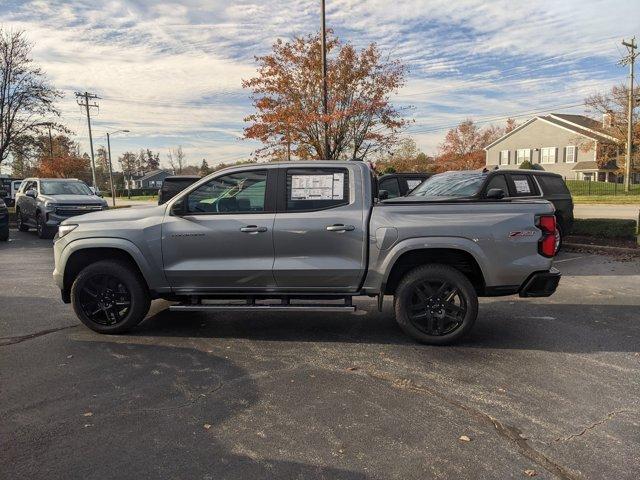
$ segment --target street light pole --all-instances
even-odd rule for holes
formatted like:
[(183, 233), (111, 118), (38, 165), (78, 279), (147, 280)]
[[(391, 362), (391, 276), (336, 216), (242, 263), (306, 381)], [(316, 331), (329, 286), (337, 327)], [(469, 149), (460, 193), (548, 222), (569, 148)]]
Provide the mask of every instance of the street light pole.
[(328, 112), (327, 73), (326, 39), (325, 7), (325, 0), (321, 0), (321, 46), (322, 68), (323, 107), (324, 122), (324, 140), (325, 160), (329, 160), (329, 149), (328, 126), (327, 118)]
[(108, 132), (106, 133), (108, 149), (108, 162), (109, 166), (110, 184), (112, 199), (112, 203), (114, 207), (116, 206), (114, 182), (113, 179), (112, 160), (111, 156), (110, 139), (110, 135), (122, 132), (123, 133), (128, 133), (130, 130), (118, 130), (110, 133)]

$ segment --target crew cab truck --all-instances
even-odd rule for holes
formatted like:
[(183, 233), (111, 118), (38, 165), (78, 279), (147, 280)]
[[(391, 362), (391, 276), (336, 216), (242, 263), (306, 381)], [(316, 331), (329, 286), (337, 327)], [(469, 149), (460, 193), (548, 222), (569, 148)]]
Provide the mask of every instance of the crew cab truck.
[(422, 343), (444, 344), (457, 340), (471, 329), (478, 314), (478, 296), (513, 295), (528, 297), (552, 295), (561, 275), (551, 266), (555, 248), (555, 221), (553, 205), (545, 200), (489, 199), (471, 202), (452, 200), (434, 201), (417, 197), (376, 201), (376, 179), (367, 165), (361, 162), (314, 161), (245, 165), (218, 171), (190, 186), (164, 205), (142, 209), (125, 209), (91, 213), (63, 221), (54, 244), (55, 268), (53, 275), (65, 303), (71, 303), (81, 322), (99, 333), (125, 333), (145, 318), (152, 299), (163, 298), (175, 302), (169, 310), (224, 312), (240, 310), (354, 312), (353, 296), (377, 297), (380, 309), (384, 295), (393, 295), (396, 320), (404, 331)]

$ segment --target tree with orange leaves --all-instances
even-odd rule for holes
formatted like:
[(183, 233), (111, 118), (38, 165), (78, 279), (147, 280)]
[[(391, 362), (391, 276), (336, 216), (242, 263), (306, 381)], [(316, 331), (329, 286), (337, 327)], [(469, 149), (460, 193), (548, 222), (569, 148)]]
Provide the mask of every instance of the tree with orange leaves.
[[(400, 62), (385, 60), (376, 44), (371, 44), (360, 52), (350, 43), (342, 44), (330, 31), (327, 40), (327, 53), (328, 115), (322, 113), (321, 42), (319, 34), (295, 38), (290, 42), (276, 41), (271, 54), (255, 58), (259, 65), (257, 76), (243, 82), (243, 87), (252, 90), (251, 98), (256, 112), (244, 119), (251, 124), (243, 130), (245, 138), (260, 140), (264, 145), (255, 152), (257, 157), (286, 159), (292, 156), (305, 159), (338, 159), (363, 160), (369, 155), (382, 149), (388, 149), (396, 143), (399, 133), (409, 121), (401, 116), (401, 111), (390, 103), (389, 96), (404, 84), (405, 68)], [(328, 123), (328, 139), (329, 149), (325, 152), (324, 137), (324, 122)]]
[(52, 145), (49, 145), (49, 138), (45, 136), (36, 138), (36, 147), (37, 175), (41, 177), (58, 178), (79, 178), (83, 180), (89, 180), (90, 174), (90, 164), (88, 156), (80, 154), (78, 146), (75, 142), (65, 135), (58, 135), (52, 138)]

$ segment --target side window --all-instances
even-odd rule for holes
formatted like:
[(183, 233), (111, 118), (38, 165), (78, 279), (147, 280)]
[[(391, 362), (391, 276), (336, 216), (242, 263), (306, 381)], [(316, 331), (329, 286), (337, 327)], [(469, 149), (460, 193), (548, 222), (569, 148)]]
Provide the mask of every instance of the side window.
[(538, 196), (537, 190), (530, 175), (522, 174), (511, 174), (511, 183), (512, 187), (511, 192), (511, 196), (520, 197)]
[(401, 196), (400, 188), (399, 183), (397, 178), (388, 178), (381, 181), (379, 186), (379, 190), (384, 190), (388, 192), (388, 198), (396, 198)]
[(492, 189), (502, 189), (506, 197), (510, 196), (509, 195), (509, 191), (505, 176), (503, 175), (494, 175), (487, 184), (485, 188), (485, 193)]
[(348, 170), (339, 168), (302, 168), (298, 169), (286, 169), (286, 211), (305, 211), (320, 210), (349, 204), (349, 183)]
[(548, 175), (538, 175), (537, 179), (541, 186), (543, 191), (543, 195), (555, 195), (559, 194), (570, 195), (570, 193), (563, 179), (560, 177)]
[(202, 185), (188, 195), (186, 203), (187, 212), (192, 213), (242, 213), (263, 212), (265, 208), (265, 199), (267, 175), (267, 170), (254, 170), (243, 172), (235, 173), (216, 178)]

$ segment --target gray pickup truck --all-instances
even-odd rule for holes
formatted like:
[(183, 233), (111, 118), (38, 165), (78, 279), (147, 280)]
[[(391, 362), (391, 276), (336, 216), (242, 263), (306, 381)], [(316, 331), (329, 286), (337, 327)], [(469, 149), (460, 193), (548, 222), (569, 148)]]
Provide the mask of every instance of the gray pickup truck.
[(553, 204), (543, 200), (491, 199), (477, 200), (405, 198), (377, 202), (376, 179), (365, 163), (317, 161), (244, 165), (219, 171), (190, 186), (166, 204), (157, 207), (125, 209), (86, 214), (63, 222), (56, 237), (54, 278), (66, 303), (70, 303), (83, 324), (100, 333), (121, 333), (129, 330), (144, 319), (152, 299), (163, 298), (175, 302), (168, 308), (180, 311), (291, 311), (354, 312), (352, 298), (358, 296), (377, 297), (380, 309), (385, 295), (393, 295), (396, 319), (404, 331), (421, 342), (441, 345), (457, 340), (472, 328), (478, 313), (478, 296), (519, 295), (525, 297), (548, 296), (555, 291), (561, 274), (552, 267), (556, 230)]

